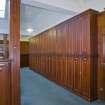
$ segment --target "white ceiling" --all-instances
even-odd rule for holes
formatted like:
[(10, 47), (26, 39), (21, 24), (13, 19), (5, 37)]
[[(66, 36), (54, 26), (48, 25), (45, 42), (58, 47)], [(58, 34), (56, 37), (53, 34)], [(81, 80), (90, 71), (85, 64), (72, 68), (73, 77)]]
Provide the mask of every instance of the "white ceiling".
[[(59, 23), (59, 21), (62, 21), (66, 19), (67, 18), (69, 18), (75, 14), (75, 12), (71, 11), (69, 11), (69, 12), (65, 10), (61, 11), (57, 9), (57, 11), (54, 7), (54, 10), (50, 9), (50, 10), (46, 8), (31, 6), (33, 5), (22, 4), (21, 7), (21, 31), (22, 35), (34, 35), (38, 33), (44, 29), (43, 28), (46, 28), (53, 26), (51, 25), (55, 25)], [(25, 30), (29, 28), (31, 28), (35, 31), (31, 33), (27, 33), (27, 31)], [(42, 29), (39, 27), (44, 27), (42, 28)]]
[(36, 21), (35, 23), (36, 19), (36, 18), (43, 10), (43, 9), (31, 6), (27, 5), (23, 5), (22, 3), (21, 8), (21, 13), (20, 17), (21, 23), (21, 33), (25, 35), (28, 35), (30, 33), (26, 33), (26, 29), (29, 28), (36, 28), (35, 25)]
[[(21, 33), (26, 40), (29, 37), (27, 36), (35, 35), (49, 28), (54, 26), (59, 23), (67, 19), (72, 17), (72, 16), (76, 15), (81, 12), (85, 10), (91, 8), (100, 11), (104, 10), (105, 6), (105, 0), (21, 0)], [(3, 19), (0, 19), (0, 24), (1, 28), (0, 29), (0, 33), (7, 33), (8, 31), (8, 25), (7, 18)], [(25, 30), (28, 28), (32, 28), (34, 31), (33, 33), (29, 33)], [(8, 17), (7, 14), (6, 12), (6, 17)]]

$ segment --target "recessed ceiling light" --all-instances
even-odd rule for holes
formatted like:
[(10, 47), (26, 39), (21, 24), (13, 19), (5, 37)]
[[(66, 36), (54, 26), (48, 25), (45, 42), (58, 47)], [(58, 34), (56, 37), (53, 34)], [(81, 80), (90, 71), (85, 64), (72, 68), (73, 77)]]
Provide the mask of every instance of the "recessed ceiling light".
[(32, 33), (34, 30), (32, 28), (28, 28), (26, 31), (30, 33)]

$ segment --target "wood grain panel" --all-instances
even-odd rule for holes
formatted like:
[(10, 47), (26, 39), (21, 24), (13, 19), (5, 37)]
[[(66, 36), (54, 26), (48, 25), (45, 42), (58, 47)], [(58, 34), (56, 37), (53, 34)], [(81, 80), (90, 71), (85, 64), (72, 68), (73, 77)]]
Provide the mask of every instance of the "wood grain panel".
[(9, 46), (9, 55), (11, 62), (11, 98), (12, 100), (11, 105), (20, 105), (20, 0), (10, 0), (10, 31), (9, 35), (10, 33)]

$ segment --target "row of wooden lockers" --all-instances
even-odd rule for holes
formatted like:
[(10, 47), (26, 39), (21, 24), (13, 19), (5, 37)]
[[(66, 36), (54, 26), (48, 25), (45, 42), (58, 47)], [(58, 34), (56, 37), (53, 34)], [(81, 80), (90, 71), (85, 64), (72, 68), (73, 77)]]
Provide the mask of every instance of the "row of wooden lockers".
[(44, 32), (43, 32), (36, 36), (31, 38), (29, 41), (29, 47), (30, 63), (30, 67), (36, 71), (40, 73), (49, 79), (54, 81), (64, 87), (71, 89), (81, 96), (88, 100), (92, 100), (96, 98), (97, 97), (96, 92), (96, 76), (97, 76), (95, 71), (97, 70), (97, 59), (98, 55), (97, 42), (96, 25), (95, 19), (94, 18), (97, 12), (90, 10), (81, 14), (58, 25)]
[[(40, 56), (30, 55), (30, 65), (29, 63), (30, 68), (34, 70), (39, 73), (40, 73), (49, 79), (56, 82), (58, 84), (66, 88), (75, 92), (81, 96), (88, 100), (92, 100), (97, 97), (95, 97), (96, 92), (95, 88), (93, 91), (94, 86), (96, 86), (95, 83), (95, 79), (94, 74), (95, 76), (95, 71), (90, 71), (90, 68), (92, 68), (92, 64), (90, 67), (90, 63), (92, 59), (93, 58), (85, 58), (83, 59), (70, 57), (64, 56)], [(92, 75), (94, 76), (91, 76)]]
[(90, 23), (89, 25), (90, 19), (89, 21), (90, 16), (89, 15), (85, 15), (80, 17), (74, 21), (72, 21), (72, 22), (68, 20), (68, 21), (61, 24), (42, 33), (37, 36), (34, 37), (30, 39), (30, 47), (31, 53), (58, 53), (62, 54), (67, 53), (72, 53), (76, 52), (80, 53), (82, 52), (86, 52), (90, 54), (91, 52), (91, 45), (90, 41), (91, 43), (90, 30)]

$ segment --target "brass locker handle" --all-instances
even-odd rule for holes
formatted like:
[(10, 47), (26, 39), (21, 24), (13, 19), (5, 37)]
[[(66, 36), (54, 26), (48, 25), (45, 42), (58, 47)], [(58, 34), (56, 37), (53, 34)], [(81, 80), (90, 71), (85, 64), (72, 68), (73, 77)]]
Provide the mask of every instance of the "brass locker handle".
[(87, 63), (87, 58), (83, 58), (84, 63)]
[(75, 60), (78, 60), (78, 58), (75, 58)]
[(78, 58), (74, 58), (74, 61), (77, 62), (78, 62)]
[(84, 61), (87, 61), (87, 58), (83, 58)]

